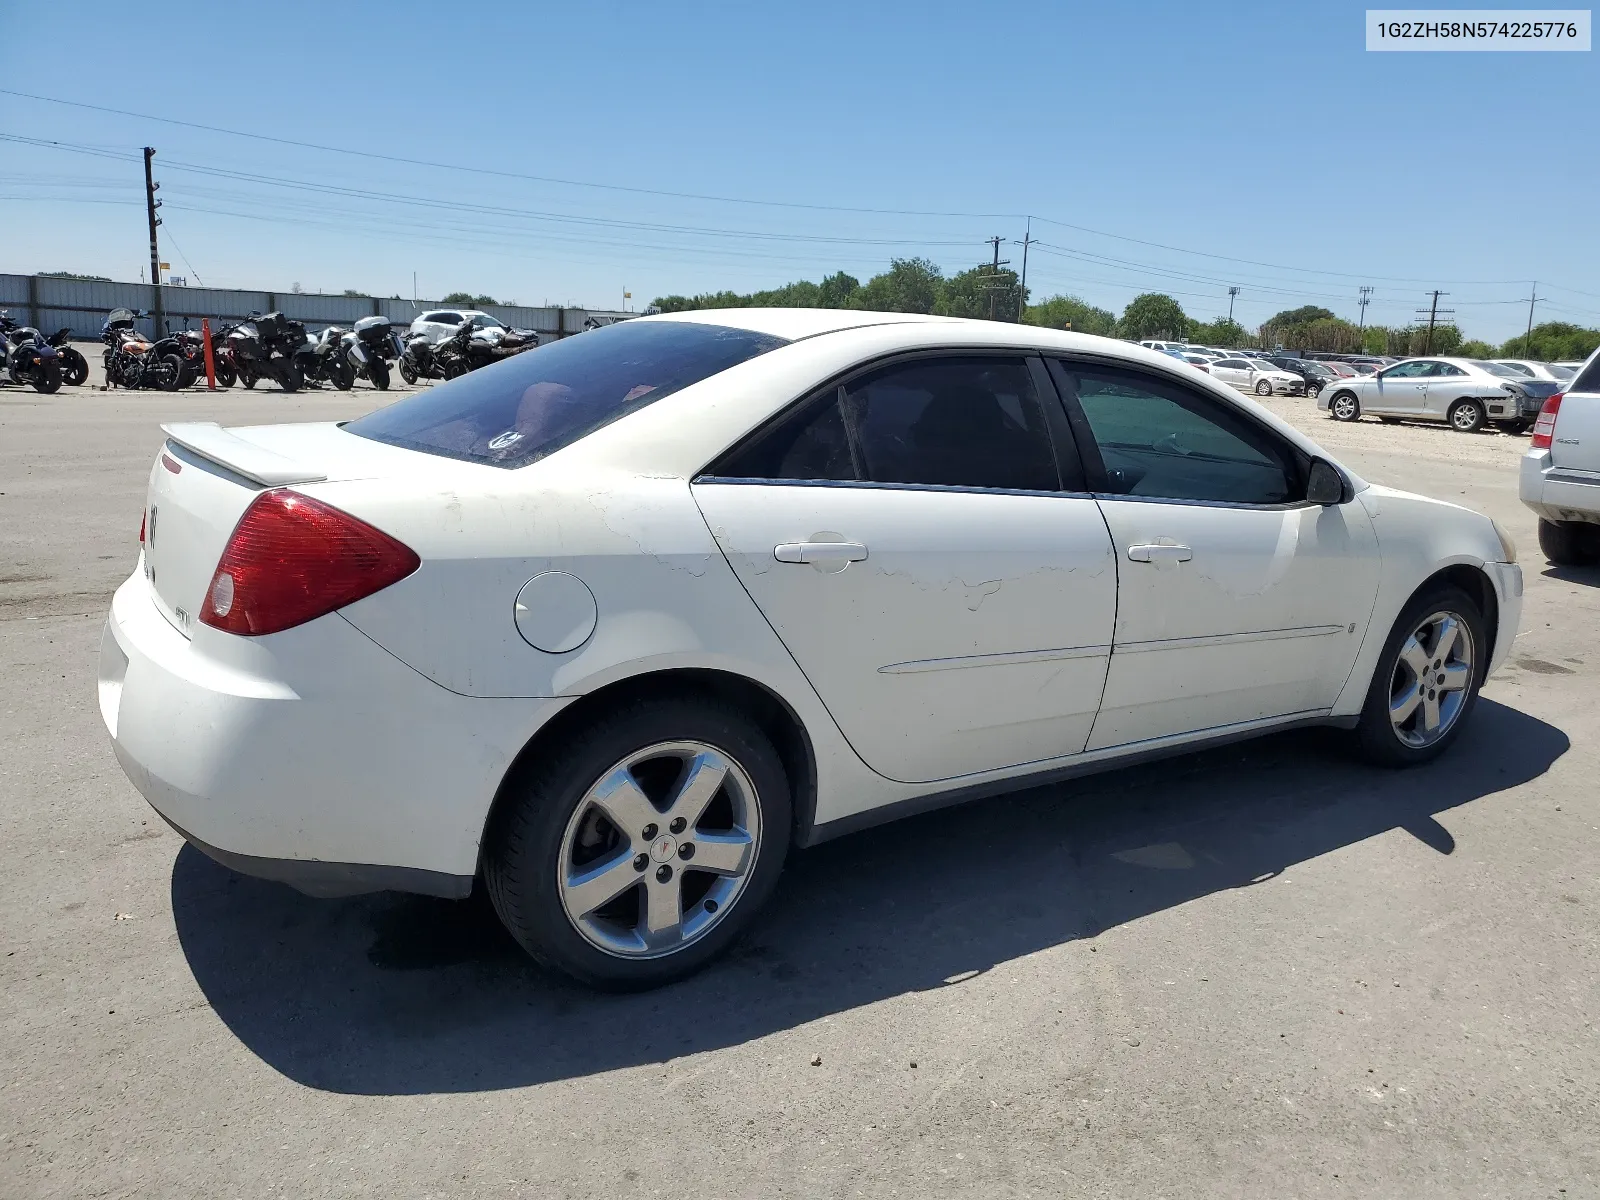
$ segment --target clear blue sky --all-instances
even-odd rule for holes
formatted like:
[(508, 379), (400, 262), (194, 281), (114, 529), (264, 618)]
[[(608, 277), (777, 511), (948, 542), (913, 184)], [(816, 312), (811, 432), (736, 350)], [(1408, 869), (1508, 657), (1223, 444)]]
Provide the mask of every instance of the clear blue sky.
[[(1138, 291), (1168, 290), (1202, 320), (1227, 312), (1227, 284), (1243, 288), (1234, 313), (1249, 326), (1281, 309), (1316, 302), (1354, 319), (1358, 284), (1376, 288), (1367, 320), (1401, 324), (1437, 285), (1468, 335), (1500, 340), (1522, 329), (1530, 280), (1549, 296), (1537, 316), (1600, 326), (1599, 64), (1593, 54), (1367, 54), (1357, 4), (848, 4), (232, 4), (185, 8), (177, 23), (111, 6), (73, 5), (49, 17), (56, 53), (40, 54), (32, 38), (0, 38), (0, 88), (325, 145), (571, 182), (544, 182), (366, 159), (0, 95), (0, 132), (94, 148), (96, 155), (0, 141), (0, 271), (65, 269), (133, 280), (147, 257), (138, 146), (157, 146), (168, 261), (193, 284), (412, 294), (468, 289), (522, 302), (618, 307), (625, 285), (639, 308), (658, 293), (766, 287), (843, 268), (865, 280), (897, 255), (926, 255), (953, 272), (987, 258), (990, 234), (1019, 240), (1034, 214), (1028, 283), (1035, 299), (1062, 291), (1118, 311)], [(726, 198), (689, 200), (621, 187)]]

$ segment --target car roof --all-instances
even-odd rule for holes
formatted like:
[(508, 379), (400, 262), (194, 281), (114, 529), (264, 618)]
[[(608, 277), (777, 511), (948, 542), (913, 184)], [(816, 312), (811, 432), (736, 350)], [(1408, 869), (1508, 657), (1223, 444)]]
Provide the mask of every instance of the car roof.
[[(747, 330), (792, 341), (844, 330), (884, 324), (929, 323), (936, 322), (969, 323), (961, 319), (918, 314), (853, 310), (770, 308), (701, 309), (636, 318), (645, 321), (667, 321), (703, 323)], [(994, 323), (974, 321), (975, 326)]]

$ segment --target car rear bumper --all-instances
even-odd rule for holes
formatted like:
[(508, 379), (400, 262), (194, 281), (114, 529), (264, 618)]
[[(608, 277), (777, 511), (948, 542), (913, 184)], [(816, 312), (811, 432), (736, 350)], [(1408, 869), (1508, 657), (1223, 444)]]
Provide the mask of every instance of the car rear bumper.
[(102, 638), (98, 700), (118, 760), (128, 777), (159, 814), (198, 848), (239, 872), (286, 882), (316, 896), (391, 889), (464, 896), (475, 876), (479, 841), (493, 796), (515, 756), (537, 728), (567, 702), (559, 699), (476, 699), (450, 693), (396, 660), (336, 614), (266, 638), (243, 639), (201, 627), (191, 642), (157, 610), (141, 568), (117, 590)]
[(1552, 466), (1552, 455), (1549, 449), (1535, 449), (1527, 452), (1521, 460), (1519, 480), (1519, 496), (1523, 503), (1543, 519), (1560, 522), (1567, 521), (1600, 524), (1600, 474)]

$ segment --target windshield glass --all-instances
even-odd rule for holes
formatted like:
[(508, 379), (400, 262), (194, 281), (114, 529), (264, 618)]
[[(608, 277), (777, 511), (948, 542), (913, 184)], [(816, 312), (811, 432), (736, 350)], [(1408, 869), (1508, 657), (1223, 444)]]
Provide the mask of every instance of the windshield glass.
[(1572, 368), (1555, 364), (1546, 364), (1546, 369), (1558, 380), (1564, 382), (1572, 380), (1576, 376), (1576, 371)]
[(478, 312), (465, 315), (465, 319), (471, 319), (479, 329), (492, 328), (506, 328), (501, 322), (489, 314)]
[(786, 343), (784, 339), (745, 330), (688, 322), (632, 321), (568, 337), (408, 397), (343, 426), (350, 433), (405, 448), (510, 468), (527, 465), (654, 401)]
[(1471, 365), (1502, 378), (1519, 379), (1528, 378), (1527, 374), (1499, 363), (1479, 360), (1469, 360)]

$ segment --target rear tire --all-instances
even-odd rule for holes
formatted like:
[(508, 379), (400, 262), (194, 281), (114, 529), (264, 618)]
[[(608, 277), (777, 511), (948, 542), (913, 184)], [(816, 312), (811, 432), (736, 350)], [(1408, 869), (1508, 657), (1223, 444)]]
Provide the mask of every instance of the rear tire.
[[(712, 696), (692, 693), (669, 698), (636, 700), (606, 713), (508, 780), (506, 799), (486, 835), (483, 871), (489, 897), (506, 928), (536, 960), (599, 989), (635, 990), (659, 986), (697, 971), (725, 950), (749, 925), (776, 885), (790, 843), (791, 791), (779, 758), (766, 734), (737, 708)], [(674, 819), (670, 801), (701, 760), (731, 764), (703, 812), (686, 826)], [(733, 849), (734, 869), (714, 873), (693, 865), (711, 856), (691, 853), (696, 839), (704, 852), (724, 829), (719, 855), (744, 838), (743, 858)], [(576, 894), (576, 880), (608, 874), (620, 889), (597, 907), (589, 906), (601, 896)], [(645, 919), (667, 913), (665, 936), (648, 937)], [(638, 791), (600, 786), (626, 769)], [(668, 904), (659, 910), (646, 906), (664, 888), (670, 889)]]
[(338, 390), (347, 391), (353, 388), (356, 376), (354, 366), (341, 354), (332, 365), (332, 381)]
[(1465, 400), (1457, 403), (1449, 410), (1448, 419), (1451, 426), (1455, 431), (1465, 433), (1477, 433), (1485, 424), (1485, 413), (1481, 403), (1471, 400)]
[(31, 385), (36, 392), (42, 394), (53, 394), (59, 390), (63, 381), (63, 375), (59, 363), (51, 361), (45, 361), (31, 381)]
[(1329, 414), (1335, 421), (1350, 422), (1358, 420), (1360, 416), (1360, 407), (1359, 402), (1353, 393), (1348, 391), (1340, 391), (1331, 398), (1329, 404)]
[(175, 353), (170, 353), (159, 359), (159, 369), (155, 376), (156, 386), (165, 391), (175, 391), (182, 387), (185, 371), (184, 362), (181, 356)]
[(1538, 539), (1541, 550), (1551, 564), (1559, 566), (1587, 566), (1600, 561), (1600, 527), (1581, 522), (1559, 522), (1542, 519), (1538, 521)]
[(304, 377), (298, 365), (294, 363), (286, 361), (278, 367), (277, 379), (282, 390), (288, 393), (296, 392), (304, 385)]
[[(1489, 644), (1485, 621), (1476, 601), (1463, 590), (1450, 584), (1436, 584), (1419, 593), (1402, 610), (1382, 650), (1354, 736), (1361, 756), (1378, 765), (1403, 767), (1421, 764), (1442, 754), (1460, 733), (1470, 715), (1488, 666)], [(1442, 650), (1436, 639), (1431, 646), (1426, 631), (1437, 626), (1439, 617), (1454, 620), (1459, 626), (1450, 647)], [(1425, 727), (1430, 714), (1437, 723), (1432, 731)], [(1394, 714), (1404, 711), (1408, 714), (1399, 722)]]

